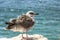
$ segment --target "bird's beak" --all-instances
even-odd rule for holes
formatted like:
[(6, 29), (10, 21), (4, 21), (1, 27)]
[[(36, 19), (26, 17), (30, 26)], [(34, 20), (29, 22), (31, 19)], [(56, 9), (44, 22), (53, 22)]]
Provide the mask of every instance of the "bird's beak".
[(35, 13), (34, 15), (39, 15), (39, 13)]

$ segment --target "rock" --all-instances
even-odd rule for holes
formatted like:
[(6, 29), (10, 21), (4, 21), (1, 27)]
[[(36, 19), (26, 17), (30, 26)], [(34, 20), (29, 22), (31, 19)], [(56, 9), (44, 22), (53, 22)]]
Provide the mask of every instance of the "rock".
[(49, 40), (47, 38), (42, 35), (37, 34), (29, 35), (28, 34), (28, 39), (26, 38), (26, 34), (23, 34), (24, 38), (22, 39), (21, 34), (15, 37), (11, 38), (11, 40), (21, 40), (21, 39), (24, 40)]

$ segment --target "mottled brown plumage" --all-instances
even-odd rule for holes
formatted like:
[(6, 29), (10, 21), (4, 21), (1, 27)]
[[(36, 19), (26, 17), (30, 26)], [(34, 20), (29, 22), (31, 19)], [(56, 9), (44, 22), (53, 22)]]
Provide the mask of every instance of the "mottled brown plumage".
[[(17, 30), (19, 30), (20, 32), (21, 28), (24, 28), (21, 30), (25, 30), (24, 29), (26, 30), (22, 32), (24, 32), (30, 29), (34, 24), (34, 22), (31, 17), (30, 17), (26, 15), (22, 15), (20, 16), (16, 19), (12, 19), (11, 21), (6, 23), (7, 25), (7, 27), (6, 28), (10, 30), (12, 29), (16, 31)], [(15, 30), (15, 28), (16, 28), (16, 29)]]
[[(33, 11), (29, 11), (24, 15), (19, 16), (15, 19), (13, 19), (8, 22), (7, 22), (4, 24), (8, 24), (7, 25), (6, 29), (14, 31), (18, 31), (24, 33), (22, 32), (26, 32), (33, 27), (34, 23), (35, 23), (33, 17), (35, 15)], [(23, 35), (22, 33), (22, 37), (23, 39)]]
[[(32, 20), (33, 19), (25, 15), (23, 15), (19, 17), (17, 21), (18, 22), (19, 22), (22, 27), (23, 25), (23, 28), (29, 28), (33, 26), (34, 25), (34, 21)], [(21, 22), (18, 21), (22, 20), (21, 21)]]

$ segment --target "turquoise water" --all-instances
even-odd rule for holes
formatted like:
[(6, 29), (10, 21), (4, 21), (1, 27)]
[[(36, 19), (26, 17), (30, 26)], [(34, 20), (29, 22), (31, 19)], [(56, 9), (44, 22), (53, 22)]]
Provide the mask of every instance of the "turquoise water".
[(5, 22), (10, 20), (12, 18), (17, 18), (17, 16), (18, 16), (25, 13), (30, 10), (35, 11), (37, 13), (38, 13), (40, 14), (34, 17), (35, 19), (35, 24), (33, 28), (27, 33), (30, 34), (39, 34), (43, 35), (49, 39), (47, 40), (59, 40), (60, 38), (60, 0), (29, 0), (31, 1), (27, 0), (0, 0), (0, 38), (6, 38), (4, 37), (9, 38), (16, 36), (20, 34), (19, 32), (14, 32), (9, 30), (5, 30), (6, 25), (4, 24)]

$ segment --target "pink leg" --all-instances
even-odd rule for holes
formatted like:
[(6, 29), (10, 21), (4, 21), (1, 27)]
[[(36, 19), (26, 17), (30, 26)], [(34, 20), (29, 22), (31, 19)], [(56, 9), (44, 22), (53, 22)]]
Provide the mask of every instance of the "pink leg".
[(26, 40), (28, 40), (28, 35), (26, 31)]
[(22, 39), (20, 40), (23, 40), (24, 39), (23, 34), (22, 32)]

